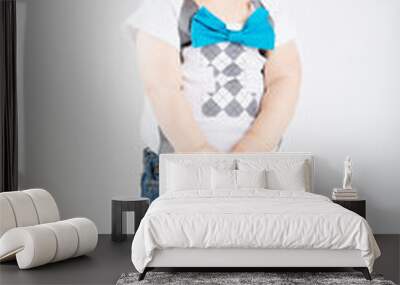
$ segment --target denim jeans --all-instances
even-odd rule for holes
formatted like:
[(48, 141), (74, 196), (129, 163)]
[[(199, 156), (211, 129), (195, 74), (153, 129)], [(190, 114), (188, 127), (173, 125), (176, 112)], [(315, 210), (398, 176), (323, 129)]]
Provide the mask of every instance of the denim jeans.
[(159, 197), (159, 155), (147, 148), (143, 152), (143, 164), (144, 170), (141, 179), (141, 196), (150, 199), (150, 202), (154, 201), (155, 199)]

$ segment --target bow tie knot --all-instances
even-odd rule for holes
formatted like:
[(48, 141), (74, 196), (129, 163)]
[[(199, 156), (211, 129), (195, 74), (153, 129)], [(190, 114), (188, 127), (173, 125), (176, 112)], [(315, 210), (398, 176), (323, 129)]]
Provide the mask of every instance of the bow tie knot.
[(227, 38), (229, 42), (238, 43), (238, 44), (242, 44), (243, 40), (243, 35), (241, 31), (230, 31), (232, 30), (228, 31)]
[(192, 42), (193, 47), (201, 47), (222, 42), (230, 42), (264, 50), (272, 50), (275, 46), (275, 32), (269, 20), (269, 13), (266, 9), (261, 7), (255, 10), (247, 20), (241, 30), (232, 30), (227, 28), (226, 24), (219, 19), (206, 8), (202, 6), (194, 16), (192, 20), (191, 30)]

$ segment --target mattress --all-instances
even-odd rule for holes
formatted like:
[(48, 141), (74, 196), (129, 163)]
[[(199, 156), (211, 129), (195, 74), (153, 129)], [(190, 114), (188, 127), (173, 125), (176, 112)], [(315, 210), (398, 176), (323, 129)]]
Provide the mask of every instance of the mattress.
[(374, 260), (379, 256), (380, 252), (368, 223), (360, 216), (332, 202), (324, 196), (305, 192), (291, 191), (278, 191), (259, 189), (243, 189), (239, 191), (206, 192), (197, 190), (174, 192), (168, 192), (156, 200), (151, 206), (142, 221), (135, 235), (132, 245), (132, 261), (136, 269), (141, 273), (152, 260), (156, 250), (171, 249), (304, 249), (359, 250), (366, 266), (372, 271)]

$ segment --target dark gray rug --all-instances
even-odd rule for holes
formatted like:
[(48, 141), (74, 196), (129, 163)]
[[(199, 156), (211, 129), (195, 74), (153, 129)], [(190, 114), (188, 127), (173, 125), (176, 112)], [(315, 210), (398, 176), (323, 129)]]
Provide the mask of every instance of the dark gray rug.
[(314, 273), (303, 272), (297, 273), (261, 273), (257, 272), (239, 273), (234, 273), (230, 272), (224, 273), (188, 272), (179, 272), (175, 273), (163, 272), (148, 272), (144, 280), (138, 282), (138, 273), (134, 273), (122, 274), (116, 285), (134, 285), (138, 284), (143, 285), (150, 284), (165, 285), (163, 284), (179, 285), (192, 284), (233, 285), (237, 284), (244, 285), (250, 284), (285, 285), (312, 284), (345, 285), (371, 284), (376, 285), (396, 285), (393, 282), (385, 280), (379, 275), (373, 275), (373, 281), (366, 280), (361, 273), (355, 272), (340, 272), (334, 273), (330, 272)]

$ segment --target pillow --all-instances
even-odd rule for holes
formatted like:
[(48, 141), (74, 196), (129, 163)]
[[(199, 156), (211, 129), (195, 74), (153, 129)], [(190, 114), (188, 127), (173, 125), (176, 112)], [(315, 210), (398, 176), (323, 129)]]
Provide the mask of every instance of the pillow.
[(173, 163), (169, 163), (167, 173), (167, 191), (180, 191), (204, 189), (210, 189), (210, 175), (211, 167), (204, 166), (186, 165), (179, 164)]
[(212, 190), (216, 191), (221, 190), (236, 190), (236, 170), (226, 169), (220, 169), (212, 168), (211, 171), (211, 186)]
[(246, 170), (236, 170), (236, 175), (237, 187), (238, 189), (243, 188), (255, 188), (259, 189), (261, 188), (266, 189), (268, 188), (267, 179), (267, 172), (264, 168), (264, 170), (256, 170), (252, 171)]
[(254, 188), (261, 189), (259, 188), (267, 189), (267, 181), (266, 170), (259, 170), (253, 171), (239, 170), (219, 169), (211, 168), (211, 186), (212, 190), (216, 191), (225, 190), (236, 190), (244, 188)]
[(308, 180), (310, 170), (308, 166), (308, 161), (292, 159), (239, 159), (237, 162), (239, 170), (255, 171), (256, 170), (266, 170), (267, 182), (267, 188), (274, 190), (303, 191), (311, 191), (311, 181)]
[(165, 179), (166, 180), (165, 189), (167, 191), (204, 190), (211, 191), (211, 168), (220, 169), (235, 169), (235, 161), (220, 159), (215, 160), (211, 159), (197, 159), (193, 160), (186, 158), (181, 159), (175, 159), (166, 162), (165, 169), (166, 174)]
[(274, 190), (281, 190), (298, 191), (307, 192), (307, 185), (305, 177), (304, 169), (304, 165), (295, 168), (281, 169), (276, 169), (267, 171), (268, 188)]

